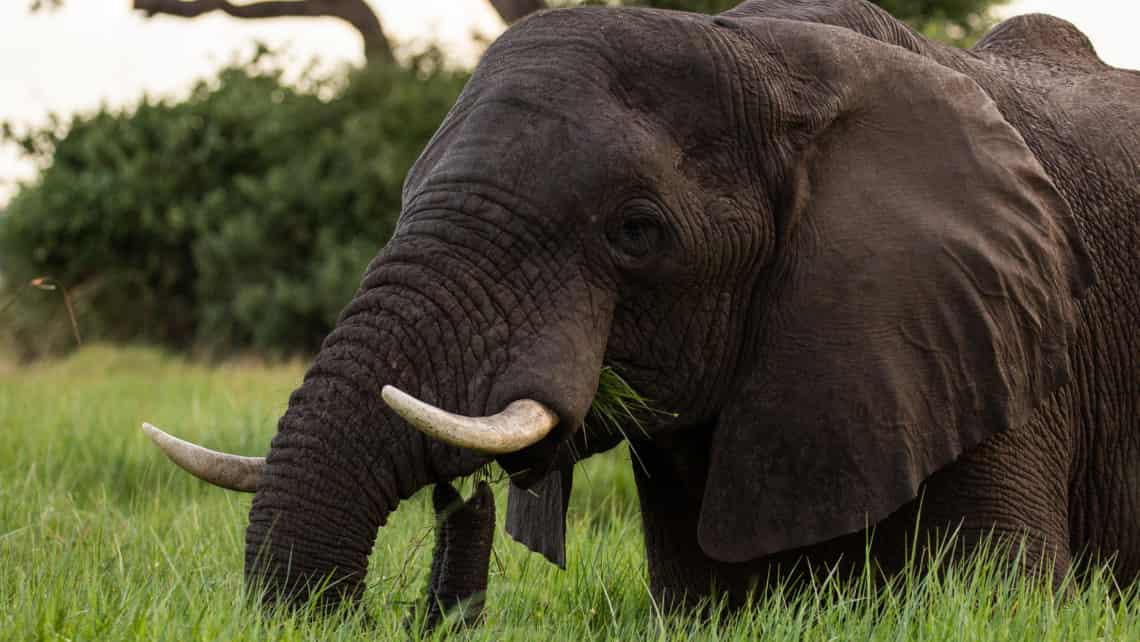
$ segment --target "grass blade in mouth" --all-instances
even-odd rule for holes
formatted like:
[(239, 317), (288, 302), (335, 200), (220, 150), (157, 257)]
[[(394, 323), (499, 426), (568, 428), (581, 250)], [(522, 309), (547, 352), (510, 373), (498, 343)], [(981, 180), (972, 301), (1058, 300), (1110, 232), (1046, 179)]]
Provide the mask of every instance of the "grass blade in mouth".
[[(650, 437), (644, 425), (652, 416), (677, 417), (676, 413), (669, 412), (653, 407), (652, 401), (640, 394), (611, 366), (604, 366), (600, 372), (597, 390), (583, 424), (584, 434), (620, 434), (626, 442), (630, 441), (630, 435), (626, 433), (625, 426), (633, 426), (637, 432), (634, 437)], [(510, 476), (503, 474), (495, 475), (489, 463), (479, 469), (472, 477), (476, 480), (482, 480), (494, 484), (500, 482)], [(630, 442), (630, 446), (634, 459), (639, 459)], [(575, 461), (581, 458), (572, 450), (572, 456)], [(568, 441), (565, 445), (573, 449), (573, 443)]]
[(623, 431), (623, 425), (633, 425), (643, 436), (648, 437), (643, 423), (654, 415), (663, 415), (673, 417), (677, 415), (653, 407), (651, 401), (640, 394), (611, 366), (606, 366), (601, 369), (597, 390), (584, 423), (584, 428), (588, 431), (611, 433), (616, 432), (621, 433), (628, 440), (629, 436)]

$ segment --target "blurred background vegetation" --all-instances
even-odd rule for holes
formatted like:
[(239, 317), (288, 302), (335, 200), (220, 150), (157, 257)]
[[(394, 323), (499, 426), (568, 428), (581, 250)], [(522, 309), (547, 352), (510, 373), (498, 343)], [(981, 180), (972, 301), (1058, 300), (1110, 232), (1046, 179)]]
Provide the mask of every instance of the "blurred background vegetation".
[[(339, 17), (357, 27), (368, 55), (366, 67), (286, 82), (272, 52), (262, 49), (246, 61), (226, 67), (179, 99), (144, 99), (125, 110), (104, 109), (28, 130), (4, 124), (2, 135), (43, 167), (37, 178), (22, 185), (0, 215), (0, 344), (24, 359), (57, 353), (76, 345), (78, 338), (143, 343), (218, 356), (239, 352), (276, 356), (313, 353), (356, 287), (364, 266), (389, 237), (398, 215), (403, 177), (469, 77), (467, 70), (450, 68), (436, 49), (401, 57), (393, 56), (378, 18), (363, 0), (300, 0), (292, 3), (250, 3), (242, 16), (229, 3), (210, 3), (239, 19), (281, 16), (248, 14), (255, 5), (335, 8), (342, 13), (304, 14)], [(1004, 0), (876, 0), (879, 4), (927, 35), (959, 45), (969, 44), (992, 24), (990, 9)], [(164, 14), (192, 18), (203, 13), (195, 0), (134, 0), (134, 8), (150, 15)], [(624, 4), (716, 13), (737, 4), (736, 0), (627, 0)], [(489, 0), (507, 23), (548, 5), (542, 0)], [(29, 11), (50, 11), (64, 0), (32, 1)], [(555, 1), (552, 6), (584, 3)]]

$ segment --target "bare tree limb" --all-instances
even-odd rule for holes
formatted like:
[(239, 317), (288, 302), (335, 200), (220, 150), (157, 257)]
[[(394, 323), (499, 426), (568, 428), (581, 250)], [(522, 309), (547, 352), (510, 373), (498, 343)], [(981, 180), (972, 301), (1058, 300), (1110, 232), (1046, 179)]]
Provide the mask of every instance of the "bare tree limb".
[(34, 13), (41, 11), (47, 12), (59, 9), (63, 5), (63, 0), (32, 0), (29, 6), (29, 10)]
[(133, 0), (133, 9), (144, 12), (148, 18), (160, 14), (188, 18), (195, 18), (210, 12), (219, 11), (236, 18), (247, 19), (259, 19), (285, 17), (334, 17), (347, 22), (358, 31), (364, 42), (366, 58), (370, 62), (393, 62), (394, 57), (390, 43), (385, 34), (378, 16), (364, 0), (268, 0), (243, 4), (235, 4), (225, 0)]
[(545, 0), (490, 0), (490, 4), (498, 13), (505, 23), (510, 24), (534, 12), (547, 8)]

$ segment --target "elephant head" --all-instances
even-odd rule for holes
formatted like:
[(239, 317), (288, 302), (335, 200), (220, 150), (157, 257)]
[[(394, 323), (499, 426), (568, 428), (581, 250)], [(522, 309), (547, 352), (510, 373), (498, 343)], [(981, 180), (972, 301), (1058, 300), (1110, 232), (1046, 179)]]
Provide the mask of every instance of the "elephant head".
[(375, 259), (289, 404), (264, 464), (239, 461), (231, 485), (256, 485), (247, 533), (246, 572), (289, 596), (303, 596), (317, 583), (332, 579), (335, 599), (359, 595), (374, 537), (399, 502), (426, 485), (468, 474), (495, 458), (523, 485), (540, 484), (572, 464), (567, 443), (593, 451), (615, 442), (577, 438), (604, 363), (611, 364), (642, 393), (675, 413), (646, 424), (645, 440), (682, 430), (710, 430), (709, 471), (699, 518), (699, 544), (714, 560), (741, 561), (858, 531), (915, 497), (922, 480), (989, 435), (1018, 424), (1068, 376), (1066, 347), (1077, 296), (1089, 282), (1088, 265), (1066, 205), (1026, 144), (973, 80), (913, 53), (836, 27), (755, 16), (761, 1), (719, 18), (653, 10), (587, 8), (542, 12), (515, 25), (490, 47), (457, 102), (407, 177), (396, 233)]

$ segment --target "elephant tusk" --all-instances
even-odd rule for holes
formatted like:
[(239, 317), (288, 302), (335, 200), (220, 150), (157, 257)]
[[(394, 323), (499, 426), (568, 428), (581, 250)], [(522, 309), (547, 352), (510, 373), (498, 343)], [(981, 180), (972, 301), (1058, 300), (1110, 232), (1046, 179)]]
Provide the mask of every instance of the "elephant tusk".
[(175, 437), (148, 423), (142, 423), (142, 429), (159, 448), (178, 466), (202, 480), (223, 488), (244, 492), (255, 492), (265, 466), (265, 457), (246, 457), (214, 451)]
[(419, 400), (391, 385), (382, 387), (382, 398), (390, 408), (423, 433), (445, 443), (489, 454), (503, 454), (518, 451), (537, 442), (547, 435), (559, 421), (558, 415), (542, 403), (528, 399), (517, 400), (508, 405), (502, 412), (488, 417), (469, 417), (448, 412)]

